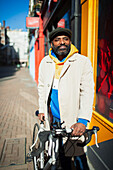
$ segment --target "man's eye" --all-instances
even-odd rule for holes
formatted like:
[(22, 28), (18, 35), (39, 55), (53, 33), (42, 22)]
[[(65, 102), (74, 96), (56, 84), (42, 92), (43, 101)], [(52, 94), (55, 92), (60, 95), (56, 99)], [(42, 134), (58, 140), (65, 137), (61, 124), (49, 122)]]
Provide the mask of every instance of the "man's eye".
[(55, 42), (58, 42), (59, 40), (60, 39), (55, 39)]
[(66, 41), (70, 40), (68, 38), (64, 38), (65, 42)]

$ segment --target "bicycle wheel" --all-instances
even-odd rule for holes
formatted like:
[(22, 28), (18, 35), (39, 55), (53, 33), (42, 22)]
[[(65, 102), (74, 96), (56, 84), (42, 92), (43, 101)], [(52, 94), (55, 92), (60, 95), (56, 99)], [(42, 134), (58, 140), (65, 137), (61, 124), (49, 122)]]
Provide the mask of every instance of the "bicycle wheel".
[[(33, 132), (33, 136), (32, 143), (33, 145), (36, 140), (37, 137), (38, 139), (33, 149), (33, 151), (37, 150), (40, 146), (40, 142), (38, 136), (38, 132), (40, 128), (38, 124), (37, 122), (34, 126)], [(38, 158), (37, 156), (33, 156), (33, 166), (34, 170), (39, 170), (40, 169), (39, 165)]]

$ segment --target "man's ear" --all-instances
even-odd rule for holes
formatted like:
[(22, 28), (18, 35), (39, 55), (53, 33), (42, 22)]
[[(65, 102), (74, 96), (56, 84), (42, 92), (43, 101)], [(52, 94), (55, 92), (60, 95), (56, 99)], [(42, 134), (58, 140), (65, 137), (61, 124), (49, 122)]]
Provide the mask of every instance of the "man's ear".
[(50, 44), (51, 44), (51, 47), (53, 47), (52, 41)]

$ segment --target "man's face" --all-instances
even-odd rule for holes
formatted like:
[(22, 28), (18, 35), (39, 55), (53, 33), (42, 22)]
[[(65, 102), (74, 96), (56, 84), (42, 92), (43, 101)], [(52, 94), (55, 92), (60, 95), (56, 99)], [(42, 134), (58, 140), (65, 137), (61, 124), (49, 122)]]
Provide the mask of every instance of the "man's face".
[(70, 50), (70, 46), (71, 42), (69, 37), (64, 35), (59, 36), (55, 37), (51, 43), (51, 46), (53, 51), (56, 55), (61, 56), (63, 57), (64, 55), (64, 57), (68, 54)]

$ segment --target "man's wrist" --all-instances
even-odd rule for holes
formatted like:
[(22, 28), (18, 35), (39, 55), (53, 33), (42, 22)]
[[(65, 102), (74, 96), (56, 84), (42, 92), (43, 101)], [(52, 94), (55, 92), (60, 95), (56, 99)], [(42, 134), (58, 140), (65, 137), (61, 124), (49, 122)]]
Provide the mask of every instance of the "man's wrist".
[(85, 125), (86, 126), (87, 126), (88, 120), (80, 118), (79, 117), (77, 123), (81, 123)]

